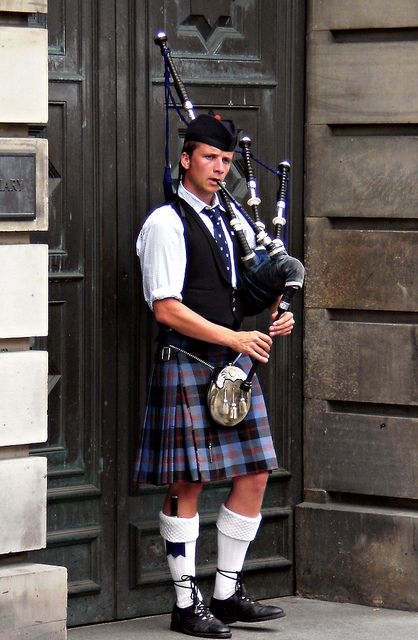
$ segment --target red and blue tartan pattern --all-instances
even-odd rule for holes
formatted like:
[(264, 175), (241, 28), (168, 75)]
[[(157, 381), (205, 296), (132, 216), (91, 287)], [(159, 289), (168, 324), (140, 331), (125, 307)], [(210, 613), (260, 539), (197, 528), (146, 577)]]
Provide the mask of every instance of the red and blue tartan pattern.
[[(141, 441), (135, 463), (134, 478), (136, 482), (157, 485), (164, 485), (179, 481), (193, 481), (210, 482), (278, 468), (277, 461), (270, 430), (264, 398), (257, 378), (253, 379), (251, 408), (245, 420), (234, 428), (224, 428), (213, 421), (207, 408), (206, 396), (211, 374), (210, 368), (178, 352), (168, 362), (156, 361), (151, 377), (147, 407)], [(222, 367), (233, 361), (236, 354), (223, 347), (181, 337), (171, 342), (208, 362), (215, 367)], [(242, 356), (237, 364), (247, 372), (252, 364), (249, 356)]]

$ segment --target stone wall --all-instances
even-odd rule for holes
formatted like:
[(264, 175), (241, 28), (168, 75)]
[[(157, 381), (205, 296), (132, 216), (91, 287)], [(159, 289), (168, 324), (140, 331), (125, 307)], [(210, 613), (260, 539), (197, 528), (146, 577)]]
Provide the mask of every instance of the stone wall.
[(48, 50), (46, 29), (29, 27), (28, 17), (31, 12), (47, 12), (47, 1), (0, 1), (0, 69), (2, 80), (0, 87), (0, 393), (0, 520), (2, 524), (0, 538), (0, 638), (6, 640), (63, 640), (66, 636), (66, 568), (27, 563), (24, 552), (46, 547), (46, 495), (47, 461), (44, 457), (29, 456), (28, 446), (32, 443), (44, 442), (47, 437), (47, 395), (48, 373), (47, 353), (34, 347), (34, 338), (47, 335), (48, 326), (48, 247), (44, 244), (31, 244), (31, 233), (47, 229), (48, 156), (46, 140), (28, 137), (28, 124), (36, 125), (46, 123), (48, 116)]
[(309, 7), (307, 77), (306, 150), (306, 263), (304, 468), (305, 502), (297, 508), (297, 591), (310, 597), (413, 610), (418, 609), (418, 466), (417, 312), (418, 308), (418, 192), (416, 186), (418, 147), (418, 12), (416, 1), (360, 0), (310, 0)]

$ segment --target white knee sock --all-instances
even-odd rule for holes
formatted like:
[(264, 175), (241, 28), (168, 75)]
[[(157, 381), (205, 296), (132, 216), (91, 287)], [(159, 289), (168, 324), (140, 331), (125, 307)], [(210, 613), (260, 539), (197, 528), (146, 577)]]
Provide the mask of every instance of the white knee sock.
[(249, 544), (255, 537), (257, 533), (261, 519), (260, 513), (257, 517), (252, 518), (235, 513), (222, 505), (220, 509), (217, 521), (218, 535), (218, 564), (215, 583), (214, 596), (216, 599), (223, 600), (228, 598), (235, 593), (235, 587), (237, 575), (242, 569)]
[[(197, 513), (193, 518), (183, 518), (168, 516), (160, 511), (160, 533), (165, 542), (168, 563), (171, 575), (173, 579), (176, 595), (177, 606), (180, 608), (185, 608), (192, 605), (192, 581), (189, 579), (182, 580), (183, 576), (195, 576), (195, 553), (196, 543), (199, 533), (199, 517)], [(203, 599), (199, 591), (199, 600)]]

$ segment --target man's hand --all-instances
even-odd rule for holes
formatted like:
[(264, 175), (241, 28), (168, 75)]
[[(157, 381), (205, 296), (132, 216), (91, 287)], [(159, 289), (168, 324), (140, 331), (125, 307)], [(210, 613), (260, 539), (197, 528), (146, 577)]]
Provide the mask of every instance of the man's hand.
[(278, 320), (274, 320), (277, 316), (278, 312), (276, 311), (272, 313), (273, 322), (269, 328), (269, 334), (272, 338), (279, 335), (284, 336), (290, 335), (293, 329), (295, 322), (294, 318), (292, 313), (288, 311), (282, 314)]
[(269, 358), (269, 353), (272, 343), (272, 339), (268, 335), (255, 330), (251, 331), (238, 331), (233, 333), (233, 341), (229, 346), (235, 351), (247, 354), (263, 363), (267, 363)]

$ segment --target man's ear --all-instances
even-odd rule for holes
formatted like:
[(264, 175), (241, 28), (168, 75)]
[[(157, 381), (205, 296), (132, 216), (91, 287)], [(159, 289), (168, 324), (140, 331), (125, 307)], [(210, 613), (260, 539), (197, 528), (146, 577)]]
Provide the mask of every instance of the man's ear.
[(184, 169), (188, 169), (190, 165), (190, 157), (186, 152), (182, 152), (180, 160), (181, 164)]

